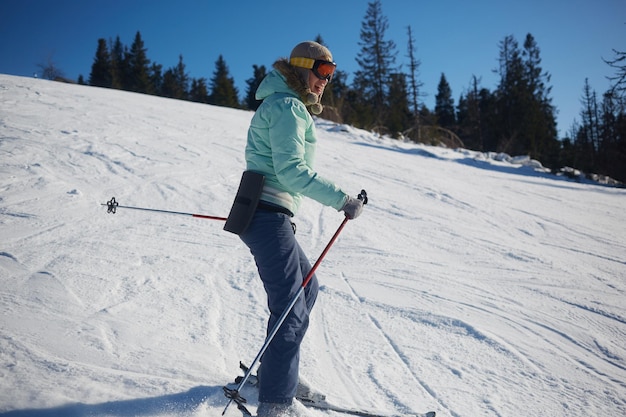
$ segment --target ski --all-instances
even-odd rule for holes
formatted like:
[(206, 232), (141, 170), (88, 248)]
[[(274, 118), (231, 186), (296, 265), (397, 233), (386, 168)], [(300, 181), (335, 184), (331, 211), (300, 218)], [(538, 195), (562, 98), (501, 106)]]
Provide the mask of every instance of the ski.
[(374, 412), (365, 411), (348, 408), (340, 407), (329, 403), (325, 401), (317, 402), (313, 402), (305, 401), (298, 399), (301, 403), (307, 407), (323, 410), (333, 411), (339, 413), (349, 415), (364, 417), (435, 417), (436, 413), (431, 411), (426, 413), (418, 414), (404, 414), (400, 415), (378, 414)]
[[(372, 412), (337, 406), (326, 401), (326, 397), (322, 394), (315, 392), (305, 385), (300, 384), (295, 398), (302, 404), (307, 407), (317, 409), (331, 411), (347, 415), (363, 417), (435, 417), (436, 413), (432, 411), (426, 413), (416, 414), (415, 413), (398, 415), (383, 414), (379, 414)], [(225, 395), (230, 399), (231, 397), (245, 417), (254, 417), (245, 406), (247, 400), (232, 390), (224, 386)], [(258, 387), (258, 376), (251, 374), (246, 384), (254, 387)], [(246, 365), (240, 362), (240, 369), (247, 373), (249, 369)], [(242, 377), (236, 377), (235, 383), (240, 383)]]

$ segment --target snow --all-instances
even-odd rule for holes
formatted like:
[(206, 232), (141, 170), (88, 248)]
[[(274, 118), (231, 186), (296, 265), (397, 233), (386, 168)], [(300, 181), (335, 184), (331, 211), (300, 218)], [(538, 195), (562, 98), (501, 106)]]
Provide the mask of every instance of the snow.
[[(243, 153), (250, 112), (103, 89), (0, 74), (0, 416), (220, 416), (227, 402), (220, 388), (239, 374), (238, 361), (251, 362), (262, 345), (267, 312), (263, 290), (248, 250), (235, 235), (222, 231), (223, 221), (121, 208), (109, 215), (104, 204), (114, 196), (121, 205), (226, 217), (244, 165)], [(335, 404), (399, 415), (435, 410), (438, 416), (626, 416), (626, 190), (552, 176), (535, 160), (400, 142), (319, 119), (317, 170), (354, 194), (365, 188), (371, 200), (360, 218), (348, 222), (317, 271), (322, 289), (302, 351), (301, 377)], [(343, 215), (308, 199), (296, 219), (299, 241), (314, 262), (341, 223)], [(310, 410), (309, 416), (336, 416), (340, 414)], [(233, 406), (225, 416), (242, 415)]]

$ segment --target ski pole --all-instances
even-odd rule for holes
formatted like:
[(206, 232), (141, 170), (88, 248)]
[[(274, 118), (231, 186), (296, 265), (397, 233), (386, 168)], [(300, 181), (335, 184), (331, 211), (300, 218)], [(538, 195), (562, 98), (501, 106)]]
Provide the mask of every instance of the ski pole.
[[(269, 334), (260, 350), (250, 365), (247, 371), (235, 389), (231, 389), (223, 387), (226, 396), (229, 400), (222, 414), (223, 416), (233, 401), (237, 403), (239, 407), (243, 407), (245, 400), (239, 393), (241, 389), (245, 384), (253, 371), (253, 368), (265, 352), (287, 316), (291, 311), (306, 287), (312, 278), (319, 265), (339, 235), (349, 219), (347, 216), (346, 216), (307, 275), (302, 284), (281, 315)], [(358, 197), (366, 204), (368, 200), (366, 190), (362, 190)]]
[(114, 196), (105, 204), (101, 204), (102, 206), (107, 205), (107, 213), (115, 214), (118, 207), (119, 208), (123, 208), (146, 211), (162, 213), (181, 215), (190, 216), (197, 218), (226, 221), (228, 218), (206, 215), (181, 212), (172, 211), (156, 209), (138, 207), (126, 206), (119, 205)]

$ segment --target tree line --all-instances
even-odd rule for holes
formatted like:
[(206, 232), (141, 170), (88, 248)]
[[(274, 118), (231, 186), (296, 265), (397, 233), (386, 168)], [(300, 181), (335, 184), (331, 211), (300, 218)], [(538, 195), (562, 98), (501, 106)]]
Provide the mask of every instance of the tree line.
[[(325, 108), (322, 117), (394, 137), (427, 143), (466, 148), (486, 152), (499, 152), (515, 155), (527, 155), (555, 171), (566, 166), (611, 177), (626, 183), (626, 54), (615, 51), (616, 57), (606, 63), (618, 71), (612, 88), (599, 99), (585, 80), (581, 102), (581, 123), (575, 123), (567, 137), (560, 140), (557, 136), (556, 111), (551, 98), (550, 74), (542, 68), (539, 45), (531, 34), (527, 34), (521, 46), (513, 36), (507, 36), (500, 42), (497, 73), (501, 79), (493, 91), (480, 85), (480, 78), (474, 75), (469, 85), (455, 104), (451, 89), (443, 72), (438, 83), (434, 109), (427, 108), (422, 101), (423, 93), (419, 73), (420, 64), (411, 27), (407, 28), (407, 71), (396, 63), (398, 50), (395, 42), (386, 38), (388, 23), (380, 0), (369, 3), (361, 26), (357, 69), (349, 86), (347, 73), (338, 70), (323, 97)], [(219, 56), (211, 79), (189, 77), (181, 54), (177, 66), (163, 70), (162, 65), (150, 61), (141, 35), (138, 31), (129, 49), (117, 37), (114, 41), (99, 39), (89, 78), (89, 85), (130, 91), (235, 108), (255, 110), (260, 103), (254, 97), (257, 87), (268, 71), (264, 65), (253, 65), (251, 77), (247, 81), (242, 101), (223, 56)], [(319, 34), (315, 40), (324, 44)]]

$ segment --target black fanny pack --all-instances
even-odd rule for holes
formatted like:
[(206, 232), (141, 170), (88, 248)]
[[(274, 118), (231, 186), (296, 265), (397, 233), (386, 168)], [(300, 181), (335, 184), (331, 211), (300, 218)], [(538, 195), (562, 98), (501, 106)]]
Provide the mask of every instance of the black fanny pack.
[(242, 175), (241, 181), (230, 212), (225, 224), (224, 230), (239, 235), (243, 233), (248, 227), (257, 208), (263, 188), (265, 178), (264, 175), (250, 171), (245, 171)]

